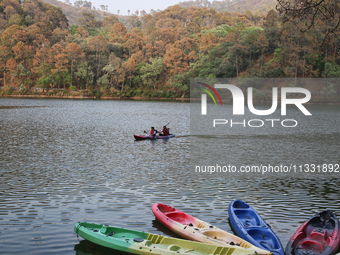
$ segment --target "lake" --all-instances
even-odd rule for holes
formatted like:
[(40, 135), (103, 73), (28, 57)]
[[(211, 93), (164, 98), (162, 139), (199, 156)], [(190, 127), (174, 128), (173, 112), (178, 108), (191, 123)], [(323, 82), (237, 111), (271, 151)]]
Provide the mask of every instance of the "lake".
[[(194, 134), (190, 128), (190, 104), (178, 102), (46, 99), (0, 99), (0, 254), (109, 254), (111, 250), (100, 247), (77, 237), (73, 230), (74, 224), (79, 221), (102, 223), (170, 236), (175, 236), (156, 221), (151, 211), (151, 204), (158, 202), (168, 204), (228, 231), (232, 231), (228, 222), (228, 204), (235, 199), (242, 199), (251, 205), (273, 228), (284, 246), (298, 226), (320, 210), (330, 209), (340, 216), (339, 190), (340, 182), (339, 174), (328, 175), (323, 173), (315, 174), (204, 174), (195, 172), (195, 165), (212, 164), (211, 158), (218, 158), (223, 163), (236, 165), (267, 164), (324, 164), (340, 164), (340, 106), (309, 106), (314, 116), (311, 122), (301, 117), (301, 128), (292, 135), (280, 131), (269, 133), (265, 130), (228, 132), (223, 135), (223, 145), (217, 155), (214, 145), (222, 137)], [(177, 136), (169, 140), (135, 141), (132, 134), (142, 134), (153, 126), (159, 130), (169, 122), (170, 131)], [(198, 157), (203, 162), (195, 162)]]

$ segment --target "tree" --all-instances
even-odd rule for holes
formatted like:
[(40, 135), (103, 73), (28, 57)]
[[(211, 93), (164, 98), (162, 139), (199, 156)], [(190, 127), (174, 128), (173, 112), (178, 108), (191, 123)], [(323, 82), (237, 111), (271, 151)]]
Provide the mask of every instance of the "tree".
[(144, 10), (143, 9), (140, 13), (141, 17), (142, 16), (146, 15), (146, 11)]
[(11, 82), (10, 83), (12, 87), (13, 85), (13, 79), (16, 75), (17, 77), (16, 68), (17, 64), (15, 60), (12, 58), (10, 58), (6, 63), (6, 70), (9, 70), (9, 73), (11, 78)]
[(133, 54), (142, 49), (143, 42), (143, 38), (138, 35), (139, 34), (133, 33), (127, 33), (124, 38), (124, 42), (125, 41), (123, 45), (128, 51), (128, 58), (130, 58), (132, 54)]
[(155, 21), (152, 15), (148, 14), (144, 14), (146, 15), (143, 15), (141, 19), (142, 23), (143, 30), (144, 29), (146, 29), (150, 28), (150, 27), (155, 25)]
[(87, 90), (89, 88), (87, 87), (93, 83), (94, 74), (92, 71), (92, 67), (90, 66), (88, 66), (87, 62), (83, 62), (79, 64), (77, 71), (75, 71), (74, 76), (82, 82), (83, 85), (84, 83)]
[(239, 71), (240, 57), (242, 54), (242, 53), (246, 48), (246, 46), (242, 45), (241, 38), (241, 29), (235, 26), (236, 27), (233, 27), (229, 34), (226, 36), (226, 40), (232, 45), (229, 50), (230, 53), (232, 53), (230, 57), (233, 55), (235, 56), (235, 63), (237, 80), (238, 82), (239, 75)]
[(17, 12), (13, 7), (9, 5), (9, 6), (6, 7), (4, 11), (5, 15), (6, 14), (5, 18), (7, 19), (5, 20), (10, 20), (10, 19), (13, 15), (17, 14)]
[(157, 81), (158, 80), (160, 75), (163, 70), (163, 58), (161, 57), (157, 57), (159, 58), (152, 59), (152, 58), (148, 61), (150, 61), (150, 64), (147, 64), (141, 68), (141, 72), (143, 81), (148, 85), (150, 85), (152, 84), (154, 89), (156, 89), (156, 85)]
[(68, 68), (69, 61), (64, 48), (61, 44), (57, 43), (51, 47), (51, 55), (53, 63), (53, 68), (51, 69), (52, 77), (51, 77), (53, 83), (58, 85), (58, 89), (63, 83), (65, 89), (65, 83), (70, 83), (70, 81), (68, 75), (68, 71), (67, 66)]
[(6, 64), (9, 59), (10, 59), (11, 55), (10, 49), (9, 48), (4, 46), (0, 46), (0, 69), (2, 73), (3, 71), (3, 77), (4, 75), (3, 82), (3, 86), (6, 87)]
[(184, 54), (182, 50), (175, 48), (170, 48), (166, 53), (164, 56), (163, 63), (170, 76), (174, 76), (178, 74), (183, 73), (189, 69), (189, 66), (187, 60), (187, 56)]
[(23, 83), (27, 84), (32, 82), (29, 78), (30, 74), (31, 76), (32, 61), (34, 54), (34, 50), (32, 45), (27, 45), (25, 44), (21, 41), (20, 41), (13, 47), (12, 48), (13, 54), (17, 63), (17, 72), (18, 70), (17, 76), (20, 80), (21, 82), (19, 83)]
[(107, 52), (108, 52), (108, 43), (106, 39), (101, 35), (98, 35), (98, 36), (91, 39), (90, 40), (89, 45), (90, 43), (91, 50), (95, 52), (95, 63), (97, 71), (96, 72), (96, 77), (99, 78), (102, 64), (103, 54)]
[(306, 31), (312, 28), (316, 28), (320, 29), (320, 21), (326, 25), (323, 26), (324, 36), (322, 45), (324, 45), (333, 37), (340, 41), (340, 39), (338, 35), (340, 30), (340, 2), (336, 0), (305, 0), (297, 1), (281, 0), (277, 0), (278, 4), (277, 6), (277, 10), (285, 14), (284, 18), (284, 22), (288, 22), (290, 20), (299, 20), (303, 26), (300, 31)]
[(108, 17), (105, 17), (103, 20), (103, 26), (110, 26), (110, 27), (114, 25), (114, 24), (119, 22), (119, 20), (116, 16), (112, 15)]
[(122, 43), (124, 42), (124, 38), (127, 32), (127, 30), (125, 26), (120, 22), (118, 23), (116, 23), (112, 26), (110, 34), (110, 38), (109, 41), (115, 43)]
[[(136, 70), (137, 64), (134, 58), (135, 57), (132, 57), (127, 60), (129, 61), (124, 62), (122, 66), (122, 67), (125, 71), (126, 76), (130, 81), (130, 88), (131, 86), (131, 82), (133, 78), (133, 74)], [(124, 82), (123, 82), (121, 90), (121, 93), (123, 93), (124, 86)]]
[(97, 22), (94, 17), (94, 14), (85, 12), (83, 12), (82, 11), (81, 16), (78, 20), (79, 23), (87, 29), (95, 29), (93, 28), (97, 27)]
[(65, 52), (71, 64), (71, 85), (73, 84), (73, 80), (74, 66), (76, 63), (85, 59), (85, 55), (83, 51), (79, 46), (79, 45), (73, 42), (72, 42), (66, 46)]
[(327, 62), (326, 64), (325, 73), (325, 77), (336, 78), (340, 78), (340, 66), (333, 62)]
[(255, 43), (256, 47), (257, 45), (258, 50), (261, 54), (260, 65), (260, 73), (262, 73), (263, 57), (264, 49), (269, 46), (268, 41), (268, 40), (264, 32), (261, 32), (261, 33), (257, 39), (257, 41)]
[(101, 5), (99, 6), (103, 12), (104, 10), (105, 12), (106, 8), (105, 5)]
[(39, 77), (37, 81), (37, 84), (44, 88), (45, 88), (51, 83), (50, 74), (51, 76), (51, 71), (53, 64), (53, 60), (51, 57), (51, 52), (49, 47), (42, 47), (38, 49), (37, 50), (33, 59), (33, 66), (32, 70), (33, 74), (37, 77)]
[(104, 73), (105, 71), (105, 76), (106, 76), (108, 81), (107, 85), (110, 84), (112, 84), (112, 78), (114, 74), (115, 69), (114, 68), (112, 65), (109, 64), (107, 65), (103, 68)]

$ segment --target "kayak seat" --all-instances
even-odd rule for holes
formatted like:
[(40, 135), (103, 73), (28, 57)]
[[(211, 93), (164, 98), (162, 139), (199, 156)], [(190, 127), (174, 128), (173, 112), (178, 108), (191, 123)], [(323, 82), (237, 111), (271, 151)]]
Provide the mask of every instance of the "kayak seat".
[(251, 227), (261, 226), (260, 220), (259, 219), (256, 214), (252, 211), (248, 210), (235, 210), (234, 212), (238, 219), (243, 223), (244, 227), (248, 228)]
[(314, 240), (307, 239), (303, 241), (296, 247), (299, 248), (305, 249), (307, 250), (311, 250), (316, 252), (321, 253), (324, 251), (324, 248), (322, 244)]
[(168, 205), (160, 204), (159, 203), (158, 208), (159, 210), (165, 214), (169, 212), (174, 212), (176, 209)]
[(189, 215), (184, 213), (178, 212), (174, 211), (176, 212), (168, 213), (165, 215), (172, 220), (179, 222), (185, 225), (189, 225), (190, 223), (195, 222), (195, 218)]
[(233, 207), (236, 209), (249, 209), (249, 205), (244, 202), (240, 200), (238, 200), (233, 203)]
[(247, 231), (250, 236), (257, 242), (261, 244), (265, 250), (269, 249), (270, 250), (275, 250), (280, 248), (280, 246), (278, 242), (276, 242), (272, 232), (266, 229), (260, 228), (252, 228)]
[(312, 239), (320, 241), (322, 240), (326, 240), (327, 238), (327, 231), (326, 231), (322, 229), (314, 229), (311, 233), (309, 237)]
[(228, 239), (229, 235), (229, 234), (223, 231), (216, 229), (217, 230), (213, 229), (205, 229), (201, 231), (202, 234), (213, 239), (222, 240)]

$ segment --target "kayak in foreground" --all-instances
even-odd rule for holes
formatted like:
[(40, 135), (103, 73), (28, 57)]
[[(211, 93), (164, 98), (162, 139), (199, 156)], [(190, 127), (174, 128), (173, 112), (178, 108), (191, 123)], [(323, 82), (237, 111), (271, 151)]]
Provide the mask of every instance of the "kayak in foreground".
[(204, 255), (248, 255), (246, 254), (256, 255), (255, 253), (248, 250), (224, 247), (213, 245), (204, 244), (196, 242), (163, 236), (139, 231), (93, 223), (79, 222), (74, 226), (74, 231), (80, 236), (87, 240), (99, 245), (114, 249), (119, 251), (137, 254), (153, 254), (170, 255), (175, 254)]
[(240, 200), (236, 200), (231, 202), (228, 209), (229, 219), (232, 227), (235, 233), (240, 237), (251, 243), (256, 246), (269, 251), (273, 253), (278, 254), (284, 255), (284, 250), (281, 243), (279, 239), (268, 225), (253, 208), (246, 203)]
[(173, 134), (169, 134), (171, 135), (157, 135), (153, 136), (147, 135), (148, 136), (140, 135), (134, 135), (134, 138), (137, 140), (154, 139), (166, 139), (171, 138), (176, 136)]
[(312, 217), (307, 221), (300, 226), (291, 238), (288, 243), (285, 251), (286, 255), (320, 255), (318, 254), (326, 255), (330, 255), (334, 254), (337, 250), (339, 246), (340, 241), (339, 230), (339, 222), (337, 218), (333, 212), (327, 210), (318, 213)]
[(242, 239), (232, 234), (222, 230), (210, 224), (198, 219), (171, 206), (159, 203), (153, 204), (151, 209), (158, 221), (177, 234), (187, 239), (188, 239), (200, 242), (228, 247), (236, 247), (239, 249), (246, 249), (252, 252), (255, 252), (259, 254), (271, 254), (269, 251), (261, 249)]

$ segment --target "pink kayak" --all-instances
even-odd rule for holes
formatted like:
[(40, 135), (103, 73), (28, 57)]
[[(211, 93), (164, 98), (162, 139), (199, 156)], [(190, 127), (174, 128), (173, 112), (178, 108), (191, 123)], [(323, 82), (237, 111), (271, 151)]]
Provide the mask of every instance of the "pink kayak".
[(249, 251), (250, 253), (255, 251), (258, 255), (268, 255), (273, 253), (257, 247), (238, 237), (232, 234), (222, 230), (208, 223), (196, 218), (173, 207), (164, 204), (158, 203), (154, 203), (151, 208), (157, 220), (161, 222), (165, 226), (180, 236), (187, 239), (195, 241), (223, 246), (231, 248), (245, 249)]
[(147, 135), (148, 136), (140, 135), (134, 135), (134, 138), (137, 140), (152, 139), (166, 139), (171, 138), (176, 136), (173, 134), (169, 134), (171, 135), (157, 135), (153, 136)]

